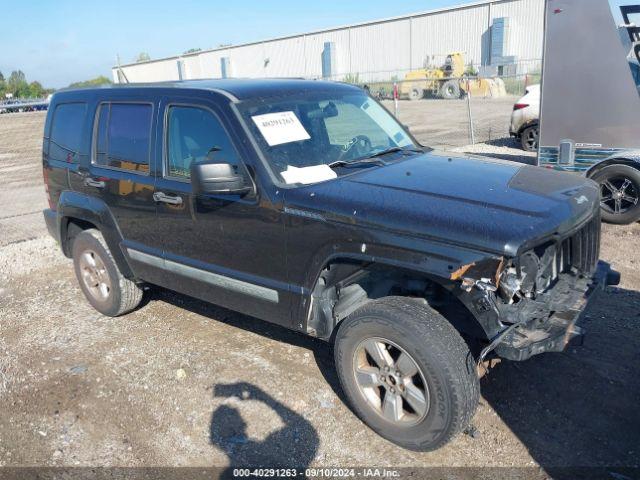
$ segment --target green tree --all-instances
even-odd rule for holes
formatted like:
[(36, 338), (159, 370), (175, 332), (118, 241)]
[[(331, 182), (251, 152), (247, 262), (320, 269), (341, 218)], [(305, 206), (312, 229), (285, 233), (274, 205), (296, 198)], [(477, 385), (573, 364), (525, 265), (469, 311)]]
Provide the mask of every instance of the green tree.
[(21, 84), (22, 83), (26, 83), (26, 77), (24, 73), (20, 70), (15, 70), (17, 71), (12, 71), (7, 82), (9, 87), (11, 88), (15, 88)]
[(189, 54), (199, 52), (203, 49), (200, 48), (192, 48), (187, 50), (182, 54)]
[(150, 55), (146, 52), (140, 52), (135, 58), (134, 60), (136, 63), (149, 61), (151, 59)]
[(39, 81), (34, 81), (29, 84), (28, 88), (29, 94), (28, 96), (34, 98), (40, 98), (46, 96), (46, 91)]
[(12, 72), (8, 79), (5, 78), (0, 71), (0, 99), (4, 99), (5, 95), (9, 93), (12, 94), (14, 98), (37, 98), (44, 97), (55, 90), (51, 89), (45, 89), (40, 82), (36, 81), (28, 83), (25, 75), (20, 69)]
[(18, 85), (19, 83), (26, 82), (26, 77), (24, 73), (20, 70), (16, 70), (18, 71), (12, 71), (8, 80), (9, 85)]
[(14, 97), (29, 97), (29, 86), (26, 80), (26, 75), (20, 70), (12, 71), (6, 83), (6, 92), (13, 94)]
[(93, 87), (104, 85), (109, 85), (113, 82), (110, 79), (104, 76), (99, 76), (89, 80), (71, 83), (69, 86), (70, 88)]

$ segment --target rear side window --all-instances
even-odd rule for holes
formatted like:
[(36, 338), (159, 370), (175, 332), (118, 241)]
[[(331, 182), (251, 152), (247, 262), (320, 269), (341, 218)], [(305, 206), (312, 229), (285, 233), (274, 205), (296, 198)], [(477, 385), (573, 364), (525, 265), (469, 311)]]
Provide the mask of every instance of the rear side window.
[(69, 163), (79, 163), (79, 158), (81, 151), (82, 131), (85, 119), (87, 108), (86, 103), (66, 103), (57, 105), (54, 110), (49, 145), (49, 159), (54, 160), (63, 161)]
[(147, 174), (149, 170), (149, 158), (152, 112), (152, 104), (118, 103), (100, 104), (97, 119), (94, 164), (106, 167), (132, 171)]

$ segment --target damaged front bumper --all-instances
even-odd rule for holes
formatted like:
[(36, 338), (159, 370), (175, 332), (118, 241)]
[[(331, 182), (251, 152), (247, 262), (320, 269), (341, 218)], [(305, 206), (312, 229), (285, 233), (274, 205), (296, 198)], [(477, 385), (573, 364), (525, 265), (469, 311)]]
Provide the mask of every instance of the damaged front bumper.
[(570, 345), (581, 344), (585, 331), (578, 325), (587, 306), (606, 286), (619, 284), (620, 278), (619, 273), (611, 269), (609, 264), (599, 261), (595, 274), (590, 278), (585, 277), (579, 278), (566, 274), (560, 275), (556, 284), (546, 292), (535, 299), (513, 305), (501, 305), (501, 316), (514, 322), (497, 335), (483, 351), (482, 359), (492, 350), (500, 357), (515, 361), (522, 361), (539, 354), (547, 352), (562, 352)]

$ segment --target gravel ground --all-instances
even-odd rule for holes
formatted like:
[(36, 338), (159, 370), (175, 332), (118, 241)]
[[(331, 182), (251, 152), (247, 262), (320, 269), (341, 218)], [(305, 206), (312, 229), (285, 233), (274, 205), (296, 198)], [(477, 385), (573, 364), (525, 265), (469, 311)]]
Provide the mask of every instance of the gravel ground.
[[(337, 383), (330, 350), (325, 344), (212, 305), (159, 289), (149, 292), (145, 305), (131, 314), (114, 319), (101, 316), (88, 305), (77, 286), (70, 261), (63, 257), (46, 233), (39, 211), (45, 206), (39, 153), (43, 113), (0, 115), (0, 199), (4, 207), (0, 225), (0, 466), (219, 466), (251, 464), (268, 457), (275, 465), (364, 466), (534, 467), (528, 472), (541, 479), (552, 467), (637, 466), (640, 462), (640, 417), (637, 412), (640, 384), (637, 367), (640, 361), (640, 276), (637, 271), (640, 256), (640, 226), (604, 227), (602, 256), (624, 274), (621, 286), (603, 293), (591, 308), (584, 323), (589, 332), (585, 345), (560, 354), (547, 354), (523, 363), (498, 362), (482, 380), (482, 399), (474, 421), (476, 435), (459, 435), (448, 445), (433, 453), (415, 453), (396, 447), (371, 432), (347, 409)], [(476, 146), (461, 149), (518, 156), (522, 153), (501, 145)]]

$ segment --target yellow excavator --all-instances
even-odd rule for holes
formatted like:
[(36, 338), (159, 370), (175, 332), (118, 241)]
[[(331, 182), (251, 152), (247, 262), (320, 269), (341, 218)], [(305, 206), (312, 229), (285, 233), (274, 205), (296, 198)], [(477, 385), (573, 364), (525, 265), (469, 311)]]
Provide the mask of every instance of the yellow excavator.
[(424, 98), (428, 94), (433, 97), (445, 99), (459, 99), (466, 95), (489, 97), (500, 97), (506, 95), (504, 82), (498, 78), (479, 78), (475, 77), (463, 78), (465, 74), (465, 63), (464, 54), (460, 52), (455, 52), (447, 55), (443, 66), (437, 67), (428, 67), (407, 73), (400, 87), (400, 97), (412, 100), (418, 100)]

